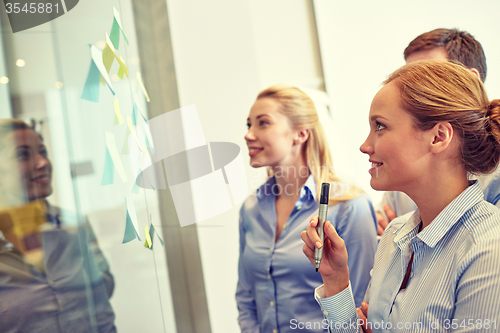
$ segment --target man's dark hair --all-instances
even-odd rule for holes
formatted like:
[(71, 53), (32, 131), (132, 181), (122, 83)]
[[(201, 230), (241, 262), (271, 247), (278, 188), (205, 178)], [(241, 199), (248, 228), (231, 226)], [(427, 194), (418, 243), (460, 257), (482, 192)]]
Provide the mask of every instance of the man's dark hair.
[(406, 48), (404, 52), (405, 61), (412, 53), (425, 50), (442, 47), (446, 50), (449, 60), (459, 61), (467, 67), (477, 69), (480, 75), (480, 79), (484, 82), (486, 78), (487, 71), (486, 60), (482, 46), (474, 37), (467, 32), (456, 29), (436, 29), (422, 34), (414, 39)]

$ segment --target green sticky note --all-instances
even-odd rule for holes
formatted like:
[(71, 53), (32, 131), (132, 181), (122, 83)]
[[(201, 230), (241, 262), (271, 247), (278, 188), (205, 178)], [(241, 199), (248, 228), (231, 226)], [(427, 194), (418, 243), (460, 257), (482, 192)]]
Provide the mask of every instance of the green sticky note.
[(104, 170), (101, 185), (106, 185), (113, 184), (114, 174), (114, 165), (109, 151), (106, 147), (106, 155), (105, 159)]
[(128, 46), (129, 44), (129, 42), (123, 30), (121, 29), (122, 34), (127, 44)]
[(113, 7), (114, 13), (114, 24), (116, 21), (116, 23), (119, 27), (119, 28), (122, 33), (125, 40), (128, 46), (129, 42), (123, 30), (123, 27), (121, 23), (120, 13)]
[(115, 49), (119, 49), (120, 33), (120, 28), (116, 18), (114, 18), (112, 28), (109, 37)]
[(101, 75), (96, 65), (92, 59), (91, 62), (90, 67), (84, 88), (82, 93), (81, 98), (86, 100), (98, 103), (99, 101), (100, 86), (99, 84)]
[(133, 240), (137, 237), (137, 234), (132, 222), (128, 209), (127, 211), (126, 224), (124, 236), (123, 243), (125, 243), (129, 242)]

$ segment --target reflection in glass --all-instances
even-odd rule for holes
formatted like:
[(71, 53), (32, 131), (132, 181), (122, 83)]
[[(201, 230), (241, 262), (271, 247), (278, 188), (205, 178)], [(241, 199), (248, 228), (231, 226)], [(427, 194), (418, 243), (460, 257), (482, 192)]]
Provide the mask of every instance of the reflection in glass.
[(47, 150), (41, 137), (24, 122), (12, 119), (0, 120), (0, 218), (0, 300), (0, 326), (2, 332), (116, 332), (114, 321), (115, 317), (109, 301), (114, 289), (114, 281), (107, 262), (100, 249), (93, 231), (85, 217), (70, 213), (49, 204), (46, 199), (52, 192), (52, 166), (47, 154)]

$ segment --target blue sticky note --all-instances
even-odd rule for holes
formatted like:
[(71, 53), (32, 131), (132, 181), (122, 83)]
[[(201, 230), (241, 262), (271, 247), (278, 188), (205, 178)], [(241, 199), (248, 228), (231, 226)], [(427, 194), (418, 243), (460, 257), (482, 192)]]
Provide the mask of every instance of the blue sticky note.
[(152, 223), (151, 224), (149, 230), (149, 232), (151, 240), (151, 250), (153, 249), (154, 237), (155, 232), (159, 240), (162, 245), (163, 246), (164, 246), (164, 242), (163, 241), (160, 237), (158, 233), (155, 229)]
[[(152, 229), (154, 233), (156, 233), (157, 236), (159, 240), (162, 245), (163, 246), (164, 246), (164, 242), (163, 241), (160, 237), (158, 233), (155, 229), (152, 223), (151, 222), (150, 230), (150, 234)], [(150, 238), (153, 240), (153, 237)]]
[(110, 154), (108, 149), (106, 147), (106, 154), (104, 168), (102, 180), (101, 185), (108, 185), (113, 183), (114, 179), (114, 165)]
[(134, 184), (134, 185), (131, 192), (135, 194), (138, 194), (139, 192), (139, 188), (137, 184), (136, 183), (135, 181)]
[(116, 50), (120, 49), (119, 48), (120, 34), (120, 28), (116, 18), (114, 18), (112, 28), (110, 33), (109, 38), (113, 45)]
[(82, 93), (81, 98), (86, 100), (98, 103), (99, 102), (100, 84), (99, 86), (101, 75), (99, 70), (93, 60), (91, 60), (90, 68), (88, 74), (84, 89)]
[[(133, 110), (133, 115), (135, 111), (136, 117), (136, 118), (138, 117), (137, 114), (140, 114), (144, 121), (145, 122), (147, 122), (147, 120), (143, 113), (136, 103), (134, 101)], [(137, 120), (132, 119), (135, 121)]]
[(124, 236), (123, 243), (125, 243), (129, 242), (133, 240), (138, 236), (133, 224), (130, 216), (128, 211), (127, 209), (126, 226)]
[(137, 117), (138, 109), (137, 111), (137, 106), (134, 102), (132, 116), (132, 121), (134, 126), (137, 126)]

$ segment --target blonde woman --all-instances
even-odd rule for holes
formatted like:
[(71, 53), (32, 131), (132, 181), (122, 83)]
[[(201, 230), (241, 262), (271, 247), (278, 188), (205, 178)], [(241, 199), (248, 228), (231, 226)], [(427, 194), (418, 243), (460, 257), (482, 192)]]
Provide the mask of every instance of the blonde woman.
[(260, 188), (245, 201), (240, 212), (240, 245), (239, 278), (236, 296), (239, 312), (239, 321), (242, 332), (324, 332), (323, 314), (311, 295), (315, 287), (322, 282), (320, 274), (311, 269), (309, 262), (303, 255), (300, 234), (308, 226), (310, 218), (318, 213), (320, 185), (324, 182), (331, 183), (330, 202), (328, 217), (338, 231), (346, 240), (346, 246), (351, 257), (349, 268), (353, 281), (355, 300), (360, 304), (370, 278), (369, 272), (373, 265), (373, 258), (377, 244), (375, 214), (371, 203), (365, 194), (355, 188), (341, 182), (333, 175), (331, 156), (312, 100), (298, 88), (278, 84), (261, 91), (250, 111), (247, 121), (248, 131), (245, 137), (248, 146), (251, 166), (255, 168), (267, 167), (269, 178)]
[[(393, 220), (384, 232), (377, 251), (369, 289), (361, 309), (356, 310), (351, 293), (352, 282), (348, 266), (351, 255), (344, 246), (349, 240), (343, 239), (327, 221), (324, 227), (325, 233), (324, 256), (320, 268), (324, 283), (315, 293), (330, 324), (331, 332), (360, 332), (359, 319), (367, 319), (366, 331), (381, 332), (389, 331), (408, 332), (498, 332), (500, 323), (500, 210), (486, 201), (478, 181), (470, 181), (468, 175), (488, 173), (496, 168), (500, 159), (500, 100), (489, 101), (481, 81), (462, 65), (437, 60), (408, 64), (391, 74), (373, 100), (369, 114), (370, 133), (360, 149), (369, 156), (372, 166), (370, 170), (372, 187), (377, 190), (403, 191), (416, 203), (418, 209)], [(304, 252), (309, 259), (313, 259), (314, 248), (322, 246), (315, 229), (317, 219), (313, 218), (302, 237), (305, 243)]]

